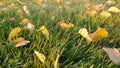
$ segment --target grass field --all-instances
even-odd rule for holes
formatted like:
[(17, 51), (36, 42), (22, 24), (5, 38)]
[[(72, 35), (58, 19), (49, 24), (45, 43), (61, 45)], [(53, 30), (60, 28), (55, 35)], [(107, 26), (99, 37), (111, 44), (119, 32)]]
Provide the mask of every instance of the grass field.
[[(55, 61), (58, 54), (59, 54), (58, 67), (56, 68), (115, 68), (119, 67), (112, 62), (102, 48), (102, 47), (119, 48), (120, 46), (120, 13), (111, 13), (111, 17), (105, 18), (100, 17), (100, 14), (103, 10), (98, 11), (95, 15), (90, 15), (86, 14), (86, 11), (85, 4), (99, 4), (103, 3), (103, 4), (107, 1), (105, 0), (93, 0), (89, 2), (88, 3), (81, 0), (73, 0), (65, 2), (66, 1), (59, 3), (53, 0), (43, 0), (43, 2), (38, 3), (34, 2), (31, 0), (2, 0), (3, 4), (1, 2), (0, 7), (0, 68), (54, 68)], [(78, 32), (80, 28), (87, 28), (89, 33), (90, 32), (95, 32), (98, 27), (101, 27), (107, 30), (109, 34), (107, 38), (101, 39), (99, 42), (95, 43), (87, 44), (86, 39), (81, 36)], [(8, 36), (12, 29), (17, 28), (15, 27), (20, 27), (22, 30), (18, 35), (17, 37), (22, 37), (25, 39), (30, 41), (30, 43), (24, 46), (19, 47), (17, 48), (15, 47), (15, 43), (11, 42), (8, 41)], [(24, 19), (26, 18), (29, 19), (35, 27), (35, 29), (31, 32), (23, 27), (25, 26), (18, 24)], [(74, 24), (74, 27), (69, 29), (63, 29), (56, 26), (57, 23), (64, 19), (65, 23), (70, 23)], [(35, 30), (44, 25), (45, 26), (49, 33), (50, 34), (49, 39), (45, 39), (47, 38), (41, 33), (43, 32), (38, 32)], [(35, 50), (43, 54), (46, 58), (44, 63), (43, 64), (35, 54), (34, 51)], [(31, 12), (27, 15), (23, 9), (23, 8), (24, 5), (28, 7), (28, 10)], [(120, 8), (120, 1), (116, 0), (116, 2), (113, 6)], [(111, 6), (106, 6), (104, 10), (106, 10)]]

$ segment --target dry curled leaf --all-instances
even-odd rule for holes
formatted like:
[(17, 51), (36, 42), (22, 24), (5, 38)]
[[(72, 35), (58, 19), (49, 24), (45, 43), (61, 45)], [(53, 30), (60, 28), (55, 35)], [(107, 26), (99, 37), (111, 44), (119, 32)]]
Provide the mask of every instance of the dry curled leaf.
[(67, 24), (63, 21), (65, 20), (63, 20), (57, 23), (58, 28), (59, 27), (64, 28), (70, 29), (68, 28), (73, 28), (74, 26), (75, 25), (71, 23)]
[(37, 31), (41, 31), (46, 37), (48, 40), (49, 38), (49, 33), (45, 26), (41, 26)]
[(39, 51), (34, 50), (34, 52), (36, 55), (40, 60), (44, 65), (44, 63), (46, 58), (45, 58), (44, 54), (37, 52)]
[(26, 40), (25, 40), (23, 41), (22, 41), (16, 44), (16, 47), (18, 47), (26, 45), (31, 42)]
[(16, 45), (14, 46), (18, 47), (26, 45), (29, 43), (30, 43), (30, 41), (23, 39), (25, 38), (20, 37), (18, 39), (17, 37), (14, 41), (14, 42)]
[(9, 42), (11, 40), (18, 35), (18, 32), (19, 34), (22, 29), (18, 27), (14, 28), (10, 33), (8, 38)]
[(109, 0), (105, 2), (105, 6), (106, 5), (110, 6), (115, 4), (116, 2), (112, 0)]
[(33, 31), (34, 29), (34, 25), (32, 23), (28, 23), (26, 28), (30, 31)]
[(90, 37), (86, 28), (82, 28), (79, 30), (79, 34), (83, 37), (87, 39), (86, 40), (88, 41), (89, 44), (92, 40)]
[(120, 65), (120, 53), (118, 49), (114, 48), (109, 48), (103, 47), (103, 50), (107, 53), (109, 57), (116, 65)]
[(26, 19), (24, 19), (20, 22), (18, 23), (21, 25), (25, 25), (31, 22), (29, 20), (25, 18)]
[(100, 14), (101, 17), (107, 18), (111, 16), (111, 15), (112, 14), (107, 11), (102, 11)]
[(14, 40), (14, 43), (18, 43), (24, 41), (25, 41), (25, 39), (21, 37), (17, 38)]
[(120, 9), (116, 7), (111, 7), (107, 10), (110, 12), (116, 13), (120, 13)]
[(28, 15), (30, 15), (30, 12), (27, 6), (23, 6), (23, 8), (24, 12)]

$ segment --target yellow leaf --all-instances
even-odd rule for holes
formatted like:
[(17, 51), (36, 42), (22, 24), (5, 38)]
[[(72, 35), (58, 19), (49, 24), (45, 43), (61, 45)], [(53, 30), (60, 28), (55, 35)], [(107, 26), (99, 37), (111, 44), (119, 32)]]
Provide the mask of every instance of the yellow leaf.
[(89, 33), (89, 37), (93, 40), (94, 38), (95, 32), (93, 33)]
[(41, 26), (37, 31), (42, 31), (42, 33), (47, 37), (45, 38), (49, 39), (49, 33), (45, 26)]
[(33, 2), (34, 2), (41, 5), (43, 1), (44, 0), (33, 0)]
[(44, 65), (44, 63), (46, 58), (45, 57), (43, 54), (38, 52), (39, 51), (34, 50), (34, 52), (36, 55), (40, 60)]
[(90, 10), (85, 13), (91, 16), (96, 14), (98, 12), (95, 10)]
[(3, 6), (4, 4), (1, 0), (0, 2), (0, 6)]
[(99, 41), (101, 39), (108, 37), (108, 33), (104, 28), (98, 27), (96, 31), (95, 30), (95, 34), (93, 40), (95, 42)]
[(111, 7), (107, 10), (110, 12), (116, 13), (120, 13), (120, 9), (119, 9), (115, 7)]
[(64, 0), (56, 0), (56, 2), (60, 3), (64, 2)]
[(114, 48), (109, 48), (103, 47), (103, 50), (107, 53), (109, 57), (116, 65), (120, 65), (120, 53), (118, 49)]
[(86, 28), (82, 28), (79, 30), (79, 34), (83, 37), (88, 41), (89, 44), (92, 40), (88, 34), (88, 32)]
[(9, 42), (11, 40), (18, 35), (19, 32), (20, 34), (21, 28), (17, 27), (13, 29), (10, 33), (8, 38)]
[(73, 26), (75, 25), (71, 23), (67, 24), (63, 21), (65, 20), (63, 20), (59, 22), (58, 21), (57, 26), (63, 28), (63, 29), (67, 28), (67, 29), (75, 27)]
[(30, 12), (27, 6), (23, 6), (23, 8), (24, 12), (28, 15), (30, 15)]
[(58, 68), (58, 62), (60, 55), (58, 54), (57, 56), (54, 64), (54, 68)]
[(110, 13), (106, 11), (102, 11), (100, 14), (101, 17), (107, 18), (111, 16), (111, 13)]
[(21, 22), (18, 23), (21, 25), (25, 25), (31, 22), (27, 19), (23, 19)]
[(14, 8), (16, 5), (13, 3), (12, 3), (7, 7), (10, 8)]

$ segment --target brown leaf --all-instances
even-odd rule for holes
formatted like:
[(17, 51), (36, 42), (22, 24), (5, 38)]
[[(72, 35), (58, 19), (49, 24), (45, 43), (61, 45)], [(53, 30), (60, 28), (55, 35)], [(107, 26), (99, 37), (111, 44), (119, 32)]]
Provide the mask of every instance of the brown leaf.
[(16, 47), (18, 47), (26, 45), (31, 42), (26, 40), (25, 40), (23, 41), (22, 41), (16, 44)]
[(109, 48), (103, 47), (103, 50), (107, 53), (109, 57), (116, 65), (120, 65), (120, 53), (118, 49), (114, 48)]
[(25, 41), (25, 39), (21, 37), (20, 37), (16, 39), (15, 38), (14, 43), (18, 43), (24, 41)]

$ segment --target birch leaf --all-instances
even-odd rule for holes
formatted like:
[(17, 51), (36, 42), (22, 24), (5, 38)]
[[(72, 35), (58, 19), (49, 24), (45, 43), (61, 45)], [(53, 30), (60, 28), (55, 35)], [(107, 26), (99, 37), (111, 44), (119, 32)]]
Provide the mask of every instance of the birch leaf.
[(107, 53), (109, 57), (116, 65), (120, 65), (120, 53), (118, 49), (114, 48), (109, 48), (103, 47), (103, 50)]
[(44, 63), (46, 58), (45, 57), (43, 54), (38, 52), (39, 51), (34, 50), (34, 52), (36, 55), (40, 60), (44, 65)]
[(21, 25), (25, 25), (31, 22), (29, 20), (25, 18), (26, 19), (24, 19), (20, 22), (18, 23)]
[(7, 7), (10, 8), (14, 8), (16, 5), (13, 3), (12, 3)]
[(30, 12), (27, 6), (23, 6), (23, 8), (24, 12), (28, 15), (30, 15)]
[(31, 42), (26, 40), (25, 40), (23, 41), (22, 41), (16, 44), (16, 47), (18, 47), (26, 45)]
[(0, 2), (0, 6), (3, 6), (4, 4), (1, 0)]
[(67, 29), (75, 27), (73, 26), (75, 25), (71, 23), (67, 24), (63, 21), (65, 20), (63, 20), (59, 22), (58, 21), (57, 26), (63, 28), (63, 29), (67, 28)]
[(13, 29), (10, 33), (8, 38), (9, 42), (11, 40), (18, 35), (19, 32), (20, 34), (21, 28), (17, 27)]
[(26, 28), (30, 31), (33, 31), (34, 29), (34, 25), (32, 23), (28, 23)]
[(92, 40), (90, 37), (86, 28), (82, 28), (79, 30), (79, 34), (83, 37), (87, 39), (86, 40), (88, 41), (89, 44)]
[(25, 39), (21, 37), (20, 37), (16, 39), (15, 38), (14, 43), (18, 43), (24, 41), (25, 41)]
[(49, 33), (45, 26), (41, 26), (37, 31), (41, 31), (46, 37), (48, 40), (49, 38)]
[(120, 9), (119, 9), (115, 7), (111, 7), (107, 10), (110, 12), (116, 13), (120, 13)]
[(63, 3), (65, 1), (63, 0), (56, 0), (57, 3)]
[(43, 1), (44, 0), (33, 0), (33, 2), (34, 2), (41, 5)]
[(110, 6), (115, 4), (116, 2), (112, 0), (107, 0), (109, 1), (106, 1), (105, 5), (106, 5)]
[(111, 13), (110, 13), (106, 11), (102, 11), (100, 14), (101, 17), (107, 18), (111, 16)]
[(101, 39), (108, 37), (108, 33), (104, 28), (98, 27), (96, 31), (95, 32), (93, 40), (95, 42), (99, 41)]
[(20, 37), (18, 39), (17, 37), (14, 41), (15, 44), (16, 42), (16, 45), (14, 46), (18, 47), (26, 45), (29, 43), (30, 43), (30, 41), (23, 39), (25, 38)]
[(95, 15), (97, 12), (96, 10), (90, 10), (85, 13), (91, 16)]

